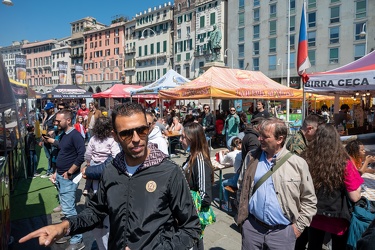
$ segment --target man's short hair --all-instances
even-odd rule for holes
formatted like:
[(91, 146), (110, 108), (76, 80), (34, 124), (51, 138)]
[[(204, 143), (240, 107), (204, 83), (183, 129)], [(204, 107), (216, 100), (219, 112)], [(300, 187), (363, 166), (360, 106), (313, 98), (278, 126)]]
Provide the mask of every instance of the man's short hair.
[(68, 109), (69, 108), (69, 104), (68, 104), (64, 102), (59, 102), (57, 106), (60, 107), (58, 106), (62, 106), (65, 108), (63, 109)]
[(142, 113), (146, 120), (146, 116), (145, 109), (140, 104), (131, 102), (127, 102), (119, 105), (116, 105), (112, 111), (112, 123), (114, 131), (116, 131), (116, 128), (115, 121), (118, 115), (119, 116), (130, 116), (137, 113)]
[(351, 109), (350, 108), (348, 104), (342, 104), (340, 108), (342, 110), (346, 109), (347, 110)]
[(281, 136), (283, 136), (283, 140), (281, 146), (284, 146), (285, 142), (287, 137), (288, 131), (287, 127), (284, 121), (280, 119), (273, 117), (269, 118), (267, 118), (262, 121), (260, 125), (260, 131), (266, 130), (265, 129), (265, 128), (271, 125), (274, 125), (275, 127), (274, 133), (274, 137), (277, 138)]
[(71, 119), (72, 122), (73, 118), (73, 114), (72, 110), (68, 109), (63, 109), (57, 112), (59, 113), (56, 114), (60, 114), (64, 115), (64, 118), (67, 119)]
[(302, 126), (302, 130), (304, 130), (308, 127), (306, 126), (316, 125), (318, 126), (325, 123), (325, 121), (324, 117), (321, 116), (316, 114), (311, 114), (307, 116), (303, 122)]

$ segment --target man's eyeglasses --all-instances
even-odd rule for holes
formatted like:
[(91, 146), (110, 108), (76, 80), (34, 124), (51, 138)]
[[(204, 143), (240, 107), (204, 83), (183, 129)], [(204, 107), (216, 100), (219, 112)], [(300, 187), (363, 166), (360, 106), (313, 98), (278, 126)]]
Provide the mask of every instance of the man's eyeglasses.
[(204, 110), (209, 110), (209, 108), (204, 108)]
[(124, 141), (128, 142), (133, 138), (134, 132), (135, 130), (140, 138), (140, 139), (144, 140), (148, 135), (149, 130), (149, 126), (141, 126), (139, 127), (126, 130), (121, 130), (123, 131), (118, 132), (118, 134), (122, 141)]

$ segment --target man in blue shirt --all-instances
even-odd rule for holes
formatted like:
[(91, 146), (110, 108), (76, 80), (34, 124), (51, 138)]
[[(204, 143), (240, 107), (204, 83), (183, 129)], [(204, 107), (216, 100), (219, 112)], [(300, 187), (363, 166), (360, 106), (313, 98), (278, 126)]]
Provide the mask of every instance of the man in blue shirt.
[(284, 250), (294, 249), (296, 240), (300, 235), (304, 228), (310, 225), (312, 218), (316, 212), (316, 205), (317, 201), (310, 173), (306, 161), (297, 155), (293, 155), (289, 158), (253, 193), (254, 186), (262, 177), (266, 173), (289, 152), (284, 146), (287, 135), (287, 128), (284, 122), (275, 118), (267, 118), (259, 126), (259, 135), (260, 147), (254, 152), (249, 152), (246, 156), (238, 184), (239, 184), (240, 201), (237, 223), (242, 226), (242, 249), (286, 249)]
[[(84, 161), (85, 147), (84, 140), (81, 135), (72, 125), (73, 114), (71, 110), (63, 109), (56, 114), (55, 123), (58, 127), (58, 129), (64, 132), (61, 136), (58, 146), (59, 150), (56, 161), (56, 171), (51, 178), (54, 183), (55, 180), (59, 193), (59, 198), (63, 214), (67, 217), (70, 217), (77, 214), (75, 203), (75, 196), (78, 183), (73, 182), (74, 177), (79, 174), (81, 165)], [(66, 249), (73, 250), (83, 249), (85, 246), (82, 240), (82, 234), (77, 234), (70, 238), (70, 246)], [(56, 243), (64, 243), (64, 240), (61, 240)], [(68, 238), (64, 238), (66, 243), (67, 239)]]

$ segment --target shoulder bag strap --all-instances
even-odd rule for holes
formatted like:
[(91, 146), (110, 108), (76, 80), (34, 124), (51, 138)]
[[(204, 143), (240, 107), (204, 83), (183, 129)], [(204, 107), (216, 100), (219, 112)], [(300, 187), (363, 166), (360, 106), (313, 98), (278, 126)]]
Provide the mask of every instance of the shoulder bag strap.
[(253, 189), (252, 195), (253, 194), (254, 194), (257, 189), (275, 172), (292, 156), (292, 153), (290, 152), (288, 152), (282, 159), (277, 162), (276, 162), (275, 166), (272, 167), (267, 173), (262, 176), (260, 180), (256, 183)]

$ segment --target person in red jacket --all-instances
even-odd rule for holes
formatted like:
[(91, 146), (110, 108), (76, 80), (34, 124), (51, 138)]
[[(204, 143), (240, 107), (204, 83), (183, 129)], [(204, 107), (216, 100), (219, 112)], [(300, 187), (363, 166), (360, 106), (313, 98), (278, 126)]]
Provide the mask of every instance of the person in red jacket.
[(77, 116), (76, 123), (75, 122), (74, 127), (79, 133), (80, 131), (80, 133), (85, 140), (86, 137), (86, 130), (84, 125), (83, 124), (84, 120), (82, 116)]

